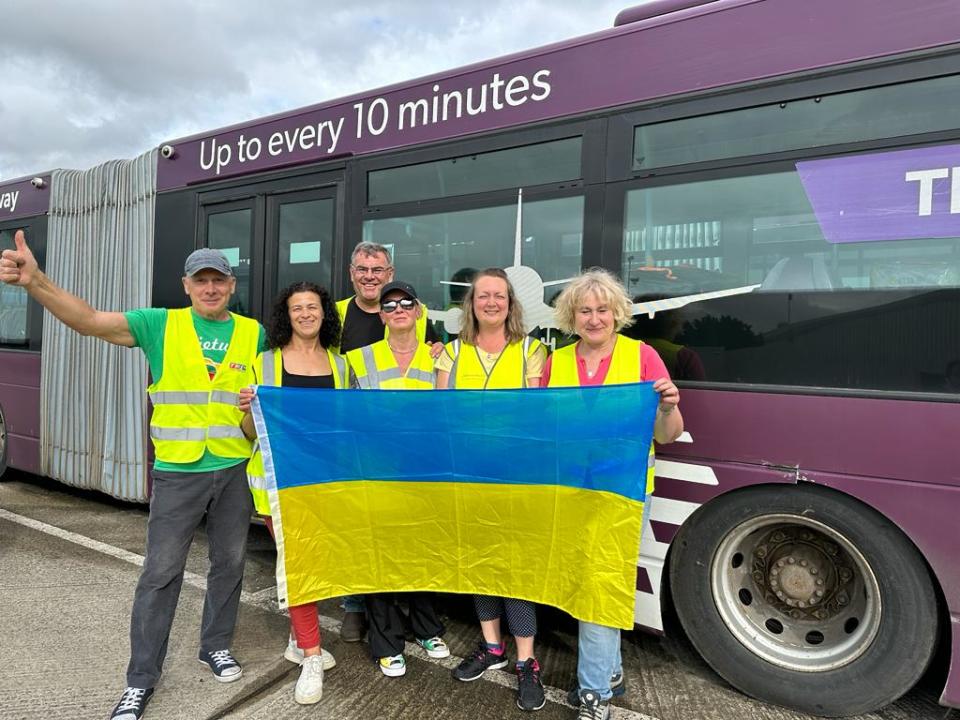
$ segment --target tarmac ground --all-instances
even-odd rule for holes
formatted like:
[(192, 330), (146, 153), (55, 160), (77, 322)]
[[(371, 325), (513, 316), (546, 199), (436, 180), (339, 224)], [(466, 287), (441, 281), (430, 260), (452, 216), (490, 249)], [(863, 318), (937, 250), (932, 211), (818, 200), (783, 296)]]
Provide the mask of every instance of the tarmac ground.
[[(0, 720), (107, 718), (122, 689), (128, 652), (129, 613), (143, 555), (147, 506), (119, 502), (98, 493), (77, 490), (43, 479), (9, 470), (0, 483)], [(406, 676), (388, 679), (375, 668), (364, 643), (343, 643), (338, 636), (342, 611), (333, 600), (318, 603), (325, 647), (336, 656), (337, 666), (325, 674), (323, 699), (314, 706), (298, 706), (292, 696), (299, 669), (281, 657), (287, 641), (288, 621), (276, 605), (273, 543), (263, 526), (251, 527), (241, 609), (233, 650), (245, 669), (241, 681), (221, 684), (196, 659), (208, 551), (203, 527), (195, 535), (162, 677), (145, 717), (156, 720), (217, 720), (221, 718), (287, 720), (326, 718), (358, 719), (523, 718), (515, 703), (515, 677), (504, 671), (489, 672), (478, 682), (458, 683), (448, 673), (475, 645), (479, 636), (470, 599), (446, 594), (438, 599), (453, 657), (436, 661), (408, 644)], [(702, 661), (678, 628), (670, 628), (664, 638), (638, 632), (624, 633), (623, 653), (628, 692), (616, 701), (612, 717), (627, 720), (801, 720), (810, 716), (758, 702), (731, 688)], [(537, 720), (572, 720), (577, 714), (563, 699), (576, 680), (576, 624), (562, 613), (542, 607), (537, 645), (548, 701)], [(941, 659), (916, 688), (893, 705), (855, 720), (960, 720), (960, 712), (937, 705), (946, 664)]]

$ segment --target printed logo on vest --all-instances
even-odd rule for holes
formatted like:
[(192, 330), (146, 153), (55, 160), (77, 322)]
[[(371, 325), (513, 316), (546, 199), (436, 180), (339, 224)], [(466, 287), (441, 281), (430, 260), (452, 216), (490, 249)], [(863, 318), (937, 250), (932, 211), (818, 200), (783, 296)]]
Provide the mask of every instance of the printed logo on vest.
[(247, 369), (247, 366), (240, 363), (232, 362), (229, 366), (230, 369), (239, 371), (244, 373)]

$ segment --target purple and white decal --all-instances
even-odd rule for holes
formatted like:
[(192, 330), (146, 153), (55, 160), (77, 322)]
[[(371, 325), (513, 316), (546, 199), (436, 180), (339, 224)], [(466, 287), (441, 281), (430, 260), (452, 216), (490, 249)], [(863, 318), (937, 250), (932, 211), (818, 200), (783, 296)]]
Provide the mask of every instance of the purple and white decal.
[(960, 146), (956, 144), (801, 162), (797, 163), (797, 170), (825, 238), (829, 243), (960, 237)]
[(50, 174), (31, 178), (24, 178), (0, 184), (0, 221), (16, 219), (45, 214), (48, 212), (50, 199)]

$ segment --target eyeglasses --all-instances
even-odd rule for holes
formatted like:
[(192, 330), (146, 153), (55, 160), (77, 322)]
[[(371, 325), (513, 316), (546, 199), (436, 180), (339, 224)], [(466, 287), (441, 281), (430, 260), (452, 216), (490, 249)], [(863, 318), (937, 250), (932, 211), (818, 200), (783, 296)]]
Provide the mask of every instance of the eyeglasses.
[(381, 302), (380, 309), (384, 312), (389, 314), (394, 312), (399, 307), (406, 311), (411, 311), (416, 306), (417, 301), (408, 298), (404, 298), (399, 300), (393, 300)]
[(371, 267), (351, 265), (352, 268), (355, 273), (362, 276), (365, 275), (372, 275), (376, 277), (381, 277), (390, 270), (393, 268), (389, 267), (381, 267), (383, 266)]

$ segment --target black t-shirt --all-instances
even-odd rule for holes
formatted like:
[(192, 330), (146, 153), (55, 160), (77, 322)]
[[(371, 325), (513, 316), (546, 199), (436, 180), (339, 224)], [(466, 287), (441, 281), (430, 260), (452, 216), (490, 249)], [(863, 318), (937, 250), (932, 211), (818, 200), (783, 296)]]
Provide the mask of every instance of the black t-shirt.
[(310, 388), (335, 388), (333, 374), (314, 376), (310, 376), (291, 374), (284, 368), (282, 371), (282, 387)]
[[(359, 308), (354, 297), (348, 305), (341, 335), (340, 351), (343, 355), (349, 351), (369, 345), (384, 339), (385, 335), (385, 327), (380, 319), (379, 312), (368, 313)], [(439, 341), (439, 337), (428, 321), (426, 332), (426, 340), (430, 343)]]

